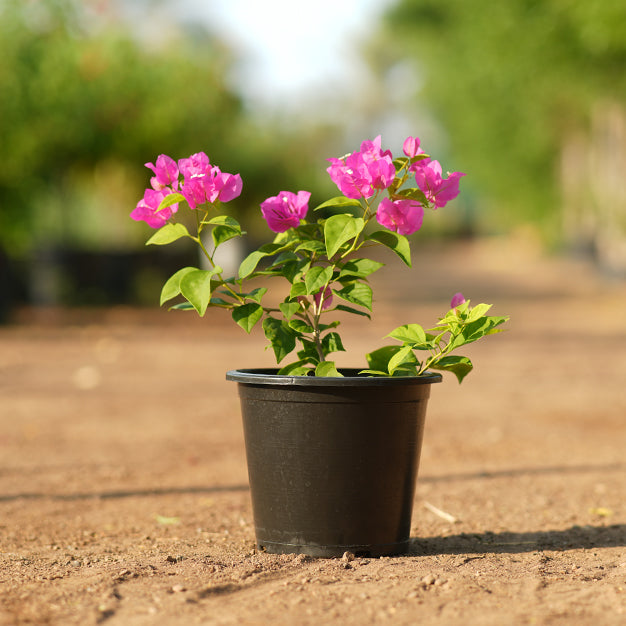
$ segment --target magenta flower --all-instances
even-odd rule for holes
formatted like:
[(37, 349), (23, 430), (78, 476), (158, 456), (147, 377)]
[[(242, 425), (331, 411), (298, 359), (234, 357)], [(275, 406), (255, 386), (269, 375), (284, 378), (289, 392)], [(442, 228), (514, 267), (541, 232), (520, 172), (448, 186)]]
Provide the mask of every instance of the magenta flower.
[(409, 235), (420, 229), (423, 221), (424, 209), (417, 201), (409, 199), (393, 200), (385, 197), (380, 203), (376, 215), (378, 222), (383, 226), (402, 235)]
[(207, 201), (206, 189), (205, 191), (203, 176), (188, 178), (183, 184), (181, 191), (182, 194), (185, 198), (191, 209), (196, 209), (198, 205), (203, 204)]
[(376, 189), (385, 189), (391, 185), (395, 176), (395, 168), (393, 161), (392, 153), (388, 150), (383, 152), (381, 148), (381, 136), (379, 135), (372, 141), (363, 141), (360, 152), (361, 158), (366, 166), (371, 182), (372, 187)]
[(178, 181), (179, 170), (175, 161), (167, 155), (161, 154), (156, 158), (156, 164), (146, 163), (145, 166), (153, 170), (155, 176), (151, 178), (151, 185), (154, 190), (159, 190)]
[(420, 139), (416, 137), (407, 137), (403, 144), (403, 150), (405, 155), (411, 158), (422, 152), (420, 149)]
[(277, 233), (284, 232), (293, 227), (297, 227), (308, 212), (308, 201), (310, 197), (310, 192), (304, 191), (299, 191), (297, 195), (291, 192), (281, 191), (278, 196), (268, 198), (261, 205), (261, 210), (264, 218), (267, 222), (270, 229)]
[(146, 189), (143, 199), (139, 201), (135, 209), (130, 213), (131, 218), (137, 221), (144, 221), (153, 228), (161, 228), (173, 214), (177, 212), (178, 208), (178, 203), (174, 204), (159, 211), (158, 208), (165, 197), (172, 192), (166, 189), (162, 190)]
[(395, 175), (395, 169), (391, 152), (381, 150), (381, 137), (377, 136), (373, 141), (364, 141), (361, 145), (361, 149), (341, 159), (331, 158), (327, 160), (332, 164), (327, 170), (331, 178), (345, 196), (352, 199), (369, 198), (375, 194), (377, 190), (388, 188), (393, 182)]
[(318, 293), (314, 295), (314, 300), (316, 307), (320, 307), (320, 302), (322, 302), (321, 310), (329, 309), (332, 304), (333, 300), (333, 296), (332, 291), (329, 285), (327, 285), (322, 294), (321, 288)]
[(183, 175), (185, 181), (195, 177), (203, 176), (210, 172), (210, 162), (208, 156), (203, 152), (196, 153), (187, 158), (181, 159), (179, 160), (178, 165), (180, 171)]
[(208, 175), (203, 177), (203, 185), (206, 195), (208, 201), (212, 203), (216, 201), (227, 202), (237, 197), (241, 194), (242, 186), (241, 176), (238, 174), (234, 175), (227, 173), (222, 173), (218, 167), (213, 167)]
[[(420, 147), (420, 139), (416, 137), (407, 137), (403, 145), (403, 150), (406, 156), (412, 159), (417, 156), (425, 154), (424, 151)], [(430, 157), (424, 157), (419, 160), (411, 164), (409, 168), (410, 171), (415, 171), (419, 168), (424, 166), (431, 162)]]
[(200, 205), (208, 202), (213, 203), (217, 201), (226, 202), (239, 196), (242, 189), (242, 181), (239, 174), (234, 175), (222, 172), (217, 166), (211, 167), (203, 152), (198, 155), (194, 155), (188, 159), (183, 159), (179, 162), (185, 179), (181, 191), (191, 208), (196, 209)]
[(459, 193), (459, 188), (460, 178), (466, 174), (458, 172), (450, 173), (447, 179), (442, 179), (442, 168), (438, 161), (434, 160), (424, 164), (423, 160), (413, 165), (418, 166), (410, 168), (414, 171), (417, 185), (425, 195), (429, 202), (433, 204), (435, 208), (441, 208), (449, 201), (455, 198)]
[(343, 195), (352, 199), (356, 199), (373, 196), (373, 191), (360, 163), (355, 163), (352, 154), (344, 160), (333, 158), (327, 159), (332, 165), (326, 169), (331, 179), (337, 186)]
[(460, 292), (456, 292), (458, 293), (455, 293), (451, 300), (450, 305), (451, 309), (455, 308), (460, 305), (464, 303), (466, 301), (462, 293)]

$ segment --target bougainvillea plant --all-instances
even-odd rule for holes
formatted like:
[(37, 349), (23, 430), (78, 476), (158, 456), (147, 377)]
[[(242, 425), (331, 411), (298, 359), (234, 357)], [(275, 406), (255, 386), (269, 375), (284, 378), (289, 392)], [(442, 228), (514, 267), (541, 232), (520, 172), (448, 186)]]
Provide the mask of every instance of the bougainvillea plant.
[[(146, 243), (164, 245), (186, 237), (194, 241), (208, 261), (207, 269), (183, 267), (164, 284), (159, 303), (177, 302), (171, 308), (195, 310), (202, 317), (210, 306), (230, 310), (233, 320), (248, 333), (260, 322), (279, 365), (294, 352), (296, 358), (281, 366), (278, 373), (293, 375), (341, 376), (329, 355), (345, 349), (338, 330), (340, 313), (370, 317), (373, 291), (367, 279), (384, 265), (362, 254), (376, 245), (391, 249), (406, 266), (411, 266), (410, 240), (406, 237), (421, 229), (426, 209), (440, 209), (459, 194), (460, 171), (443, 175), (440, 163), (422, 151), (418, 137), (408, 137), (403, 144), (404, 156), (394, 159), (389, 150), (382, 151), (380, 138), (363, 142), (359, 150), (340, 158), (330, 158), (327, 172), (342, 194), (311, 208), (309, 191), (283, 191), (261, 203), (260, 210), (274, 238), (249, 254), (242, 262), (236, 276), (228, 277), (216, 261), (216, 251), (228, 240), (245, 235), (237, 219), (221, 211), (224, 204), (242, 194), (242, 180), (238, 174), (223, 173), (203, 152), (176, 161), (164, 154), (145, 166), (153, 171), (151, 185), (130, 215), (158, 230)], [(491, 305), (482, 304), (472, 307), (459, 292), (453, 296), (449, 311), (427, 330), (415, 322), (397, 327), (386, 336), (395, 342), (367, 354), (362, 374), (376, 376), (417, 376), (428, 370), (451, 371), (460, 382), (473, 368), (469, 358), (451, 353), (467, 344), (498, 331), (507, 318), (487, 315)], [(278, 305), (266, 306), (264, 302), (268, 287), (251, 286), (251, 281), (261, 278), (265, 285), (280, 279), (281, 290)], [(195, 214), (195, 232), (176, 219), (182, 203)], [(204, 245), (209, 230), (213, 245)]]

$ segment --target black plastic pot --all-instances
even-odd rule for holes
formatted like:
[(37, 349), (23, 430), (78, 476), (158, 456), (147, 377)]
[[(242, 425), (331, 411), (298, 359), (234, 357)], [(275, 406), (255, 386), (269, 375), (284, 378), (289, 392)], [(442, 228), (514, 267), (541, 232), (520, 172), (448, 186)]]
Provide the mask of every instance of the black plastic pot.
[(402, 554), (408, 550), (412, 510), (430, 384), (442, 381), (439, 374), (393, 378), (357, 376), (358, 370), (341, 370), (344, 378), (334, 378), (278, 375), (271, 369), (230, 370), (225, 378), (238, 383), (257, 543), (259, 549), (272, 553), (300, 553), (318, 557), (337, 557), (347, 551), (364, 556), (382, 556)]

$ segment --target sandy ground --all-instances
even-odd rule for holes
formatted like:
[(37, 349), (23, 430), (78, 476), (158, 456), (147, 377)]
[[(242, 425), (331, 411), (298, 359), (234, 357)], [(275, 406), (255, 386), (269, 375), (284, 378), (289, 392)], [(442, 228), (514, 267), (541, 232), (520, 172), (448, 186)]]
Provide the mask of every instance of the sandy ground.
[(626, 283), (599, 278), (579, 262), (542, 259), (531, 247), (496, 241), (465, 245), (431, 255), (429, 269), (410, 276), (395, 265), (377, 278), (379, 300), (373, 322), (359, 321), (343, 338), (353, 353), (342, 357), (342, 365), (361, 365), (361, 354), (382, 344), (381, 337), (395, 326), (415, 320), (428, 324), (456, 290), (474, 299), (497, 302), (495, 312), (511, 314), (510, 331), (467, 350), (478, 368), (460, 387), (452, 378), (432, 390), (414, 509), (410, 555), (396, 558), (340, 560), (256, 553), (236, 385), (223, 380), (226, 369), (273, 364), (259, 333), (246, 340), (244, 333), (215, 315), (199, 320), (185, 313), (118, 309), (84, 312), (22, 311), (13, 325), (0, 328), (0, 624), (118, 625), (257, 624), (494, 624), (626, 624)]

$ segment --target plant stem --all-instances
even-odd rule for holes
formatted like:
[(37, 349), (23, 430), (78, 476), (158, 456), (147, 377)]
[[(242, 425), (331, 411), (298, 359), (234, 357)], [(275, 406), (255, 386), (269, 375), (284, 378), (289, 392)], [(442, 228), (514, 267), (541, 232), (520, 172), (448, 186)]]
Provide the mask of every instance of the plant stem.
[[(204, 244), (201, 237), (202, 225), (202, 220), (197, 212), (197, 220), (198, 224), (197, 229), (197, 236), (192, 238), (198, 245), (205, 256), (208, 260), (214, 270), (217, 266), (213, 259), (212, 255), (209, 253)], [(233, 298), (237, 300), (241, 304), (245, 304), (245, 299), (239, 294), (225, 281), (220, 273), (215, 275), (225, 288), (229, 291)], [(205, 218), (209, 212), (205, 212)]]

